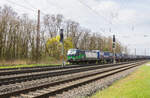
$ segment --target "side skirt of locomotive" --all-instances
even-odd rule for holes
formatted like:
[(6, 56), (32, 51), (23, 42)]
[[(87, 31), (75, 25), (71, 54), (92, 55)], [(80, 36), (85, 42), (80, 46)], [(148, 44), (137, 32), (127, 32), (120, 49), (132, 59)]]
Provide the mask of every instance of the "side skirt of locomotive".
[(109, 58), (107, 59), (80, 59), (72, 60), (68, 60), (69, 63), (74, 64), (99, 64), (112, 63), (113, 61), (114, 60)]

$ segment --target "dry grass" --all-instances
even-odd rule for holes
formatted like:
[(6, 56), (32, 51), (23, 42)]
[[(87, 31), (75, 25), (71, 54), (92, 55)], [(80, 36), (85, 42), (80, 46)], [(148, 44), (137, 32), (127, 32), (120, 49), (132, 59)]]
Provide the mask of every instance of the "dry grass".
[(11, 60), (5, 61), (7, 60), (1, 60), (0, 63), (0, 65), (11, 65), (24, 64), (28, 64), (29, 62), (30, 61), (24, 60)]
[(0, 60), (0, 66), (4, 66), (7, 65), (5, 66), (10, 65), (16, 65), (29, 64), (61, 64), (62, 62), (62, 60), (60, 60), (50, 57), (46, 57), (48, 58), (43, 58), (40, 60), (38, 60), (38, 62), (30, 60), (25, 59), (19, 60)]

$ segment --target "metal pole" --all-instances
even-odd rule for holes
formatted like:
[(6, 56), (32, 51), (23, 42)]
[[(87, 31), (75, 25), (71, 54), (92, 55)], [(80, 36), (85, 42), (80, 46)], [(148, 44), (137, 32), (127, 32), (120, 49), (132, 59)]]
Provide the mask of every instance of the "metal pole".
[(64, 63), (64, 41), (62, 41), (62, 53), (63, 57), (62, 68), (65, 64)]
[(115, 48), (113, 48), (113, 64), (117, 63), (116, 62), (115, 57)]
[(145, 49), (145, 57), (146, 55), (146, 47)]
[(39, 56), (39, 48), (40, 40), (39, 42), (40, 38), (40, 33), (39, 35), (40, 31), (40, 10), (38, 10), (38, 16), (37, 20), (38, 18), (37, 25), (37, 37), (36, 41), (37, 39), (36, 44), (36, 62), (38, 62)]
[(136, 47), (135, 49), (135, 57), (136, 55)]

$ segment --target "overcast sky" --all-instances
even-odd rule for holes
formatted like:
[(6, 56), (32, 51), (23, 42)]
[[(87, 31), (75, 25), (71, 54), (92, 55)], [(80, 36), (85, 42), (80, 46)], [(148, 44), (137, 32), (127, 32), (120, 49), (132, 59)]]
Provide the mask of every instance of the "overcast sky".
[(49, 14), (63, 14), (66, 19), (71, 19), (76, 21), (80, 23), (83, 27), (91, 29), (94, 32), (100, 32), (102, 35), (107, 36), (111, 36), (115, 34), (117, 38), (122, 44), (126, 45), (132, 54), (133, 54), (136, 47), (137, 53), (138, 54), (145, 54), (145, 50), (146, 48), (146, 53), (150, 55), (150, 8), (149, 3), (150, 5), (150, 0), (0, 0), (0, 6), (3, 6), (4, 4), (9, 5), (18, 13), (20, 14), (27, 13), (31, 18), (36, 19), (37, 17), (37, 9), (41, 9), (42, 13)]

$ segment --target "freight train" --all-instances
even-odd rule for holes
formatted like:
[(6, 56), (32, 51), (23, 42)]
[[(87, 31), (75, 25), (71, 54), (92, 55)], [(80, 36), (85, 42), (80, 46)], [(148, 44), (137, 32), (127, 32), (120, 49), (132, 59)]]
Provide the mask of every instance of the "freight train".
[[(97, 64), (112, 63), (113, 61), (113, 53), (107, 51), (93, 50), (87, 50), (73, 49), (69, 49), (67, 53), (67, 61), (72, 64), (80, 64), (78, 63), (90, 64), (92, 63)], [(116, 53), (115, 56), (116, 63), (117, 62), (130, 61), (137, 60), (150, 59), (150, 56), (136, 55), (129, 55), (120, 53)]]

